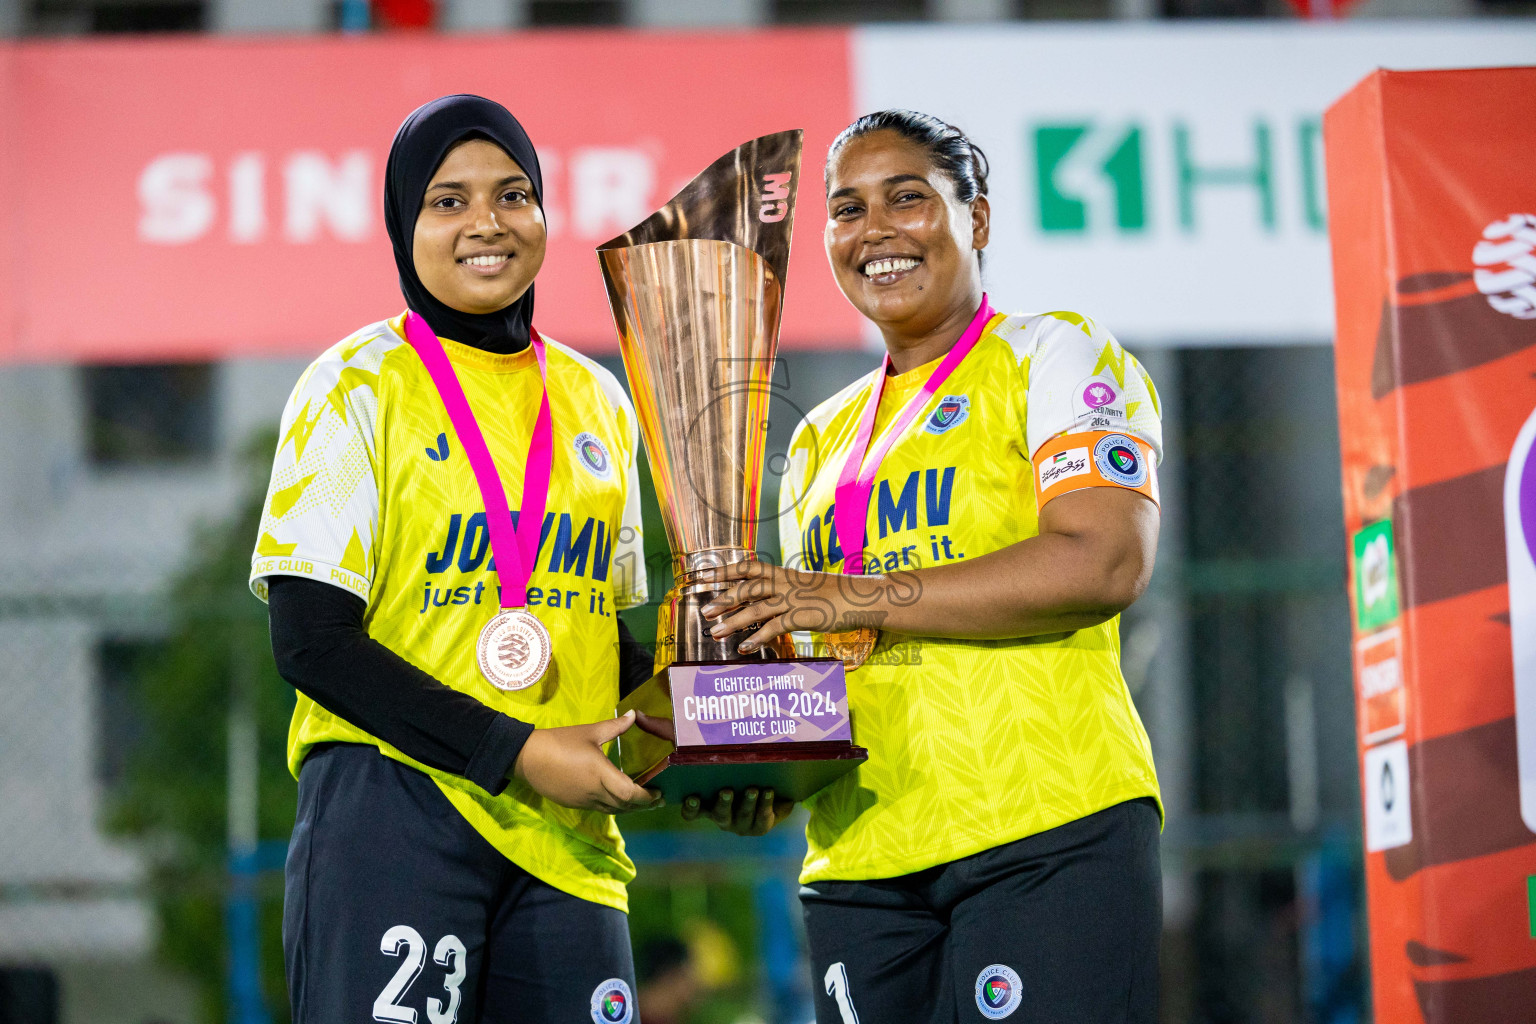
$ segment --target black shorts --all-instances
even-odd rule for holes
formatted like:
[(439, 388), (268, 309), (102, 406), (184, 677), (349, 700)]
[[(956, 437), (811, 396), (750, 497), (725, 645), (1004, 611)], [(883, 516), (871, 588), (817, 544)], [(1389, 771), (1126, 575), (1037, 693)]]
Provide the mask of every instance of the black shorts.
[(940, 1024), (1007, 1019), (1013, 1024), (1150, 1024), (1157, 1019), (1158, 944), (1162, 927), (1158, 810), (1150, 799), (1121, 804), (1068, 824), (934, 868), (887, 880), (818, 882), (801, 889), (812, 962), (818, 1024)]
[(625, 913), (554, 889), (509, 861), (465, 821), (428, 776), (361, 745), (326, 745), (309, 754), (301, 771), (297, 818), (285, 870), (284, 949), (293, 1024), (364, 1024), (379, 1021), (425, 1024), (635, 1024), (633, 963)]

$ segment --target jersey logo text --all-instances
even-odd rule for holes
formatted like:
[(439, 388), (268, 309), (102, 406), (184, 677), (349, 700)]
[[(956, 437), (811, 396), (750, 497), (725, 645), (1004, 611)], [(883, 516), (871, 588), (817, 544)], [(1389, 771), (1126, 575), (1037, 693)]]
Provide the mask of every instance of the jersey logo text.
[[(588, 577), (597, 582), (606, 582), (609, 573), (613, 538), (607, 522), (588, 516), (577, 529), (570, 513), (546, 513), (540, 532), (539, 559), (547, 549), (549, 557), (543, 568), (548, 572)], [(455, 567), (463, 574), (496, 567), (494, 557), (488, 560), (489, 542), (486, 513), (478, 512), (466, 516), (455, 512), (449, 518), (444, 539), (439, 550), (427, 552), (425, 563), (426, 572), (433, 575), (443, 573)], [(514, 527), (517, 523), (518, 513), (515, 509), (512, 513)]]
[[(878, 537), (883, 539), (894, 533), (919, 530), (921, 509), (921, 526), (927, 528), (949, 526), (956, 466), (911, 471), (897, 491), (888, 479), (881, 480), (874, 502)], [(819, 515), (813, 516), (802, 533), (802, 567), (815, 571), (823, 571), (827, 565), (842, 562), (844, 555), (834, 524), (835, 502)], [(868, 551), (865, 557), (879, 562), (879, 572), (916, 566), (911, 554), (925, 545), (913, 544), (888, 553), (882, 560)], [(931, 537), (929, 546), (936, 561), (942, 548), (944, 558), (964, 557), (951, 551), (948, 535)]]

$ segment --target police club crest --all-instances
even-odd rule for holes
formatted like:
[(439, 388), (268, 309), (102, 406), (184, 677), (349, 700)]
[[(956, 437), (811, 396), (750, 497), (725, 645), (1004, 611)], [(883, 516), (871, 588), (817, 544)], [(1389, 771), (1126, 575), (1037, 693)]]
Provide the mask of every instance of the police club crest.
[(970, 402), (968, 395), (944, 395), (924, 424), (924, 431), (936, 435), (942, 434), (958, 426), (968, 418)]
[(608, 451), (601, 439), (589, 432), (583, 431), (574, 438), (573, 447), (583, 468), (599, 479), (609, 479), (612, 474), (612, 461)]

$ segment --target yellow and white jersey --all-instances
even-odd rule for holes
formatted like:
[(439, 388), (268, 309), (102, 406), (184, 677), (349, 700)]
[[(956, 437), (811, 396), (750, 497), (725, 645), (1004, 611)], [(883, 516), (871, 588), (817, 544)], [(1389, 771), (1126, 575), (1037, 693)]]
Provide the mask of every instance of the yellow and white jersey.
[[(250, 576), (253, 591), (264, 600), (268, 575), (297, 575), (339, 586), (366, 600), (365, 625), (371, 637), (448, 686), (535, 727), (562, 726), (610, 718), (618, 698), (616, 612), (647, 600), (636, 464), (638, 439), (635, 412), (614, 376), (589, 359), (553, 341), (547, 347), (548, 390), (553, 422), (553, 465), (539, 554), (529, 582), (529, 607), (549, 629), (553, 640), (553, 665), (539, 685), (505, 693), (482, 678), (475, 655), (477, 634), (499, 608), (483, 500), (444, 406), (423, 364), (403, 337), (403, 316), (369, 326), (328, 350), (303, 373), (288, 402)], [(624, 909), (634, 871), (611, 815), (553, 805), (516, 779), (496, 798), (461, 777), (427, 768), (299, 694), (288, 742), (289, 766), (296, 776), (309, 748), (330, 741), (366, 743), (431, 775), (450, 801), (483, 836), (514, 862), (551, 885), (585, 899)], [(491, 354), (444, 339), (443, 346), (465, 391), (509, 496), (516, 502), (540, 396), (540, 373), (532, 348), (513, 355)]]
[[(1150, 746), (1120, 671), (1117, 617), (1100, 625), (1063, 634), (1004, 640), (964, 640), (883, 633), (871, 659), (847, 677), (854, 741), (870, 749), (868, 761), (809, 800), (808, 851), (800, 881), (890, 878), (954, 860), (1060, 825), (1126, 800), (1159, 795)], [(1079, 314), (1057, 312), (1034, 316), (993, 316), (974, 348), (889, 451), (875, 476), (866, 525), (865, 564), (886, 571), (930, 567), (990, 553), (1038, 534), (1040, 480), (1063, 451), (1072, 453), (1045, 485), (1054, 494), (1076, 486), (1112, 484), (1155, 494), (1155, 462), (1162, 450), (1158, 397), (1150, 377), (1109, 333)], [(835, 488), (876, 377), (871, 372), (817, 407), (795, 430), (781, 496), (780, 532), (784, 563), (840, 573), (844, 555), (833, 527)], [(877, 442), (936, 367), (938, 361), (886, 379), (873, 435)]]

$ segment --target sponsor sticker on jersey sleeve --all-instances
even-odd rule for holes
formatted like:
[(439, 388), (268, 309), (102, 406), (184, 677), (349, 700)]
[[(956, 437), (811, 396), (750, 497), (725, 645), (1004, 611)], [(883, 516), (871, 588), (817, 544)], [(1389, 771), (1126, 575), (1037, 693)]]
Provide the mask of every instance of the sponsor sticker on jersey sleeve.
[(1117, 432), (1088, 432), (1059, 435), (1042, 445), (1033, 458), (1037, 480), (1037, 499), (1040, 506), (1061, 494), (1087, 487), (1112, 486), (1135, 490), (1146, 495), (1155, 502), (1159, 500), (1154, 454), (1146, 443), (1130, 435)]
[(1111, 375), (1094, 375), (1078, 382), (1073, 389), (1073, 411), (1078, 422), (1085, 423), (1091, 418), (1123, 421), (1125, 414), (1125, 403), (1123, 390), (1118, 381)]
[(1041, 490), (1046, 490), (1058, 482), (1089, 473), (1090, 451), (1085, 445), (1058, 452), (1043, 461), (1039, 469)]
[(1110, 434), (1097, 441), (1093, 450), (1094, 464), (1102, 477), (1109, 482), (1133, 489), (1142, 486), (1148, 479), (1148, 461), (1143, 455), (1137, 442), (1124, 434)]

